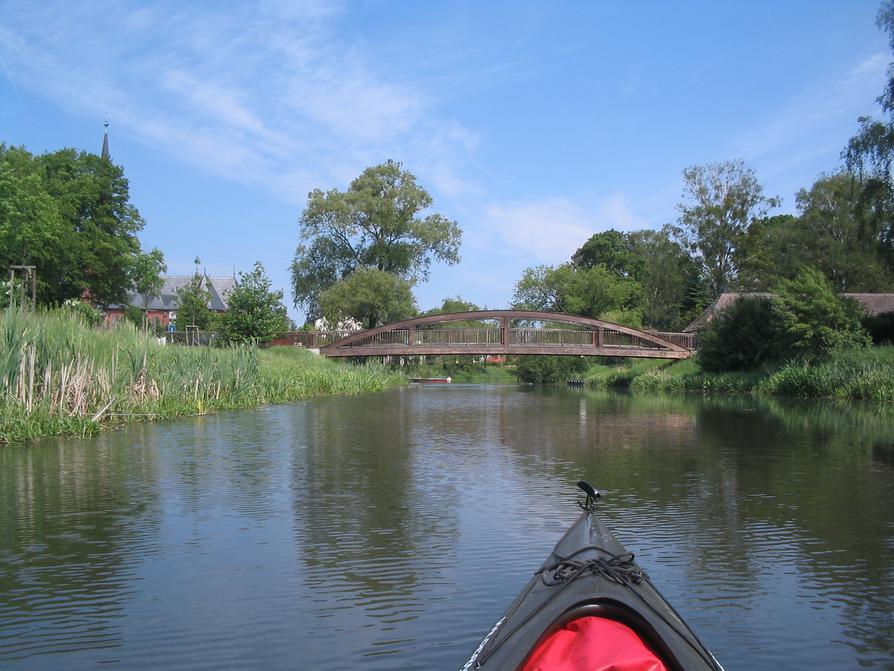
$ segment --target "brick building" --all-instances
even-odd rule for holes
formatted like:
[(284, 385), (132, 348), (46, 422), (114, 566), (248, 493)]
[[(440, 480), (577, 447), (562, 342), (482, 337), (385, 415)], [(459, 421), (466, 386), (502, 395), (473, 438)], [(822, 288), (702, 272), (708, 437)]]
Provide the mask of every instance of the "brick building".
[[(157, 321), (166, 329), (170, 323), (175, 322), (178, 308), (176, 290), (188, 286), (192, 281), (194, 276), (167, 276), (158, 296), (148, 297), (148, 306), (146, 302), (147, 297), (136, 292), (129, 294), (125, 304), (114, 304), (106, 307), (106, 320), (110, 325), (124, 316), (126, 305), (142, 311), (148, 307), (148, 321)], [(227, 311), (229, 294), (236, 285), (236, 279), (232, 277), (213, 277), (203, 274), (201, 278), (201, 288), (207, 290), (211, 297), (207, 306), (213, 312), (222, 313)]]

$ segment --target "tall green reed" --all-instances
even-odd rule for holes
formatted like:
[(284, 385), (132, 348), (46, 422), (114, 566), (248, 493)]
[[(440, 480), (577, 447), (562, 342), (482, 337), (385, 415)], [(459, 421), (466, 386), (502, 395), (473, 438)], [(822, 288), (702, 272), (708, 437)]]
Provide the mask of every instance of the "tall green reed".
[(135, 419), (162, 418), (205, 413), (224, 408), (251, 407), (264, 403), (292, 401), (317, 395), (375, 390), (401, 383), (401, 378), (377, 368), (349, 368), (286, 347), (283, 352), (260, 352), (251, 346), (227, 349), (165, 346), (126, 323), (109, 330), (91, 328), (72, 315), (61, 311), (34, 313), (12, 310), (4, 312), (0, 321), (0, 443), (26, 440), (42, 435), (91, 433), (106, 425), (118, 424)]

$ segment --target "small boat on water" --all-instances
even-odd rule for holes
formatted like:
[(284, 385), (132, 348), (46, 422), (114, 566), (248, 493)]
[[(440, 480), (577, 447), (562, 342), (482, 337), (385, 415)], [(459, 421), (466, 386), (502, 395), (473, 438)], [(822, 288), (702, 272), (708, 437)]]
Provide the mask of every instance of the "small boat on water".
[(480, 669), (487, 671), (722, 671), (722, 667), (652, 583), (647, 575), (594, 513), (601, 494), (583, 480), (577, 484), (586, 494), (586, 501), (579, 502), (584, 512), (559, 541), (549, 556), (505, 614), (485, 637), (461, 671)]
[(410, 378), (410, 383), (427, 384), (448, 384), (452, 383), (452, 378), (448, 376), (449, 377), (425, 378)]

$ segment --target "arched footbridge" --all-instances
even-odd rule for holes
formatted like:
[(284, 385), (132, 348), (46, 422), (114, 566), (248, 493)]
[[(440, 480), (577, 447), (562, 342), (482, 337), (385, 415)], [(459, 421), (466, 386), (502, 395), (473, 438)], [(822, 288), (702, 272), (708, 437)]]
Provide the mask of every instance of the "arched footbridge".
[(683, 359), (691, 355), (691, 335), (647, 332), (600, 320), (559, 313), (511, 310), (482, 310), (419, 317), (355, 333), (320, 348), (320, 354), (329, 357), (443, 355), (545, 355), (598, 356)]

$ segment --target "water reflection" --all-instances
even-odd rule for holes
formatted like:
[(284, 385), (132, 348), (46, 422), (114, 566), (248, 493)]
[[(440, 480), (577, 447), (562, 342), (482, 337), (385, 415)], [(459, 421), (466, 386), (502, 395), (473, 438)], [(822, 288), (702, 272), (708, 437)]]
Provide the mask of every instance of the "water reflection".
[[(309, 602), (310, 621), (309, 643), (318, 655), (345, 644), (356, 654), (380, 656), (399, 653), (407, 642), (406, 630), (424, 611), (434, 585), (444, 581), (438, 573), (448, 560), (455, 524), (448, 516), (434, 513), (433, 501), (415, 473), (411, 410), (390, 397), (372, 396), (359, 408), (354, 398), (307, 404), (295, 415), (294, 449), (291, 460), (295, 537), (307, 589), (320, 595)], [(388, 448), (381, 450), (382, 442), (387, 440)]]
[(139, 558), (157, 550), (156, 475), (153, 450), (143, 449), (140, 430), (132, 432), (132, 449), (124, 450), (107, 435), (90, 442), (88, 450), (76, 440), (55, 446), (38, 445), (27, 449), (0, 449), (0, 534), (0, 660), (24, 658), (32, 654), (57, 654), (73, 650), (113, 648), (121, 639), (119, 622), (133, 589), (134, 567)]
[(118, 668), (456, 668), (508, 604), (575, 515), (573, 482), (584, 476), (607, 492), (602, 514), (728, 668), (889, 666), (894, 655), (894, 514), (886, 503), (894, 493), (893, 411), (869, 406), (770, 401), (747, 398), (645, 397), (563, 390), (452, 385), (439, 388), (414, 388), (130, 428), (93, 439), (0, 449), (0, 666), (15, 668), (81, 668), (101, 663)]

